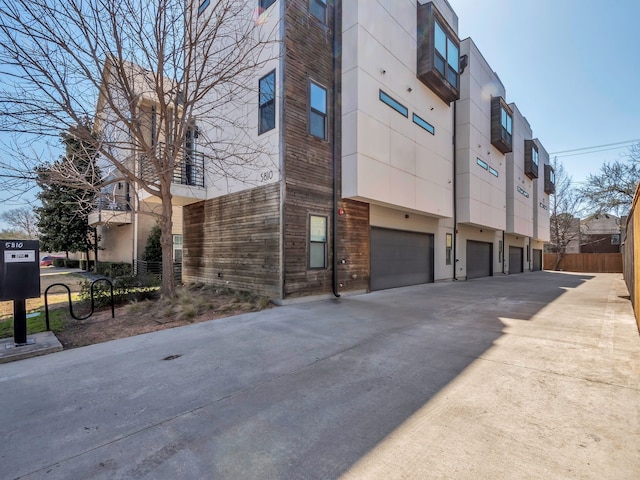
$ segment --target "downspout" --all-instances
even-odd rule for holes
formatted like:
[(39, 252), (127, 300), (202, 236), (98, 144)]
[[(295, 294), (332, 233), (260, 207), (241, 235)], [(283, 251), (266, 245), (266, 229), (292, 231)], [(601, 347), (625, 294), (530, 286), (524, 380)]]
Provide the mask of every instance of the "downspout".
[(505, 236), (505, 232), (503, 229), (502, 234), (502, 257), (501, 261), (502, 267), (502, 274), (505, 274), (505, 259), (506, 251)]
[(453, 134), (452, 138), (453, 148), (453, 177), (452, 181), (453, 189), (453, 235), (452, 252), (453, 276), (453, 280), (457, 281), (457, 238), (458, 233), (457, 224), (457, 136), (457, 101), (454, 101), (453, 110)]
[(332, 149), (333, 191), (332, 238), (333, 261), (332, 280), (332, 293), (337, 299), (341, 296), (338, 292), (338, 237), (337, 233), (338, 225), (338, 164), (340, 152), (338, 146), (338, 141), (340, 141), (340, 133), (338, 129), (339, 124), (337, 112), (338, 112), (339, 103), (341, 75), (341, 58), (338, 31), (340, 27), (339, 13), (341, 8), (341, 0), (334, 0), (333, 5), (333, 71), (334, 75), (333, 82), (333, 125), (332, 138), (333, 142)]

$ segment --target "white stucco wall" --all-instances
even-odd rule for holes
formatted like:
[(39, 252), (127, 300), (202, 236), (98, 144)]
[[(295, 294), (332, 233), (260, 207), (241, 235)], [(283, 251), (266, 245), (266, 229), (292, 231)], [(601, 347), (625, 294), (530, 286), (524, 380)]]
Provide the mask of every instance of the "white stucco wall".
[(534, 230), (532, 235), (534, 239), (543, 242), (550, 242), (550, 224), (549, 195), (544, 192), (544, 165), (550, 163), (549, 154), (539, 140), (535, 139), (539, 149), (539, 176), (534, 182), (534, 201), (533, 206)]
[[(506, 155), (507, 173), (506, 177), (507, 223), (506, 232), (522, 236), (531, 237), (533, 233), (534, 197), (534, 182), (525, 175), (525, 140), (532, 140), (532, 131), (528, 121), (519, 110), (514, 102), (510, 106), (513, 112), (513, 151)], [(538, 174), (544, 176), (544, 167), (539, 165)]]
[[(249, 61), (260, 66), (246, 71), (243, 76), (234, 80), (243, 85), (228, 96), (229, 84), (223, 83), (200, 102), (194, 111), (195, 121), (199, 128), (198, 151), (205, 153), (205, 176), (206, 198), (208, 199), (280, 181), (281, 175), (280, 141), (283, 74), (280, 55), (282, 50), (281, 38), (282, 18), (284, 2), (277, 0), (257, 18), (256, 2), (247, 2), (242, 14), (235, 16), (239, 31), (246, 29), (246, 25), (258, 25), (253, 34), (267, 41), (264, 47), (256, 51), (258, 56)], [(258, 131), (259, 105), (259, 79), (274, 70), (276, 80), (275, 91), (276, 127), (260, 135)], [(211, 9), (207, 9), (201, 15), (211, 15)], [(214, 63), (216, 58), (211, 57), (209, 62)], [(230, 147), (221, 147), (224, 143)]]
[[(417, 16), (416, 3), (411, 1), (352, 0), (343, 3), (342, 144), (343, 163), (342, 178), (343, 196), (375, 204), (404, 209), (436, 217), (453, 217), (452, 141), (453, 108), (443, 102), (416, 77), (417, 42), (416, 38)], [(379, 100), (380, 89), (409, 109), (407, 118)], [(435, 127), (435, 136), (412, 122), (413, 112)], [(444, 15), (457, 25), (457, 19), (446, 2), (435, 2)]]
[[(458, 222), (499, 230), (506, 229), (506, 165), (505, 156), (491, 144), (491, 96), (505, 96), (505, 90), (502, 84), (471, 39), (466, 39), (461, 42), (460, 55), (468, 55), (468, 65), (461, 77), (461, 97), (457, 107), (457, 178)], [(477, 164), (478, 158), (498, 173), (497, 177)]]

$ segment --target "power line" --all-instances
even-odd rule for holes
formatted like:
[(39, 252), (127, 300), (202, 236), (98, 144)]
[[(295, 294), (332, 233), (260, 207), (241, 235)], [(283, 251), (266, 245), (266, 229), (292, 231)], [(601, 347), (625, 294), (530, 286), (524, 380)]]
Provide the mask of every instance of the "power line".
[(603, 148), (601, 149), (583, 152), (581, 152), (559, 155), (553, 155), (554, 157), (563, 158), (575, 156), (586, 155), (609, 151), (616, 150), (618, 150), (625, 147), (623, 146), (619, 146), (617, 147)]
[[(628, 144), (632, 144), (640, 142), (640, 139), (633, 139), (635, 140), (630, 140), (613, 143), (607, 144), (603, 144), (590, 147), (586, 147), (580, 148), (561, 151), (551, 153), (548, 155), (557, 155), (567, 153), (571, 153), (583, 151), (587, 150), (598, 149), (605, 147), (624, 146)], [(603, 149), (598, 151), (604, 151)], [(586, 153), (592, 153), (591, 151)], [(562, 156), (567, 156), (566, 154)]]

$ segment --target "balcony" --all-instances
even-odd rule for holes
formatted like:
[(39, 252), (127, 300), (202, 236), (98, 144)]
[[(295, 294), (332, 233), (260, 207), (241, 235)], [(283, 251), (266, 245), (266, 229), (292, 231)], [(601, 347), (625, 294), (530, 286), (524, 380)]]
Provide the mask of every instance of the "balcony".
[(498, 149), (501, 153), (506, 154), (512, 152), (512, 138), (513, 112), (503, 98), (498, 96), (491, 99), (491, 144)]
[(107, 225), (123, 225), (132, 223), (132, 218), (130, 205), (128, 197), (115, 195), (101, 196), (96, 200), (94, 209), (89, 213), (88, 222), (90, 226)]
[(539, 151), (537, 146), (534, 140), (524, 140), (524, 170), (525, 174), (528, 178), (532, 180), (538, 178), (539, 174)]
[[(185, 156), (185, 150), (181, 148), (177, 155), (175, 168), (173, 172), (171, 192), (173, 196), (174, 204), (182, 206), (197, 202), (206, 199), (206, 194), (204, 168), (205, 155), (201, 152), (192, 152)], [(157, 173), (151, 164), (147, 155), (144, 154), (139, 156), (139, 165), (141, 177), (146, 183), (158, 183), (158, 177)], [(164, 155), (164, 149), (168, 147), (164, 143), (160, 143), (156, 146), (157, 150), (156, 154), (160, 159)], [(159, 200), (152, 197), (144, 198), (144, 193), (140, 191), (142, 199), (153, 202)]]
[(555, 172), (552, 166), (548, 164), (544, 164), (544, 192), (550, 195), (555, 193)]

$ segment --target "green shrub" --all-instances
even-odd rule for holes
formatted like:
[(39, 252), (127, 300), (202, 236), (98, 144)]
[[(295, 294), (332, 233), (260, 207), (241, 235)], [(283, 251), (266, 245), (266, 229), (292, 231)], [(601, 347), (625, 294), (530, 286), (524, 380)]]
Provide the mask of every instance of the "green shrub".
[(66, 259), (62, 258), (54, 258), (53, 261), (53, 266), (56, 267), (64, 267)]
[[(114, 304), (121, 304), (134, 301), (139, 301), (156, 297), (158, 290), (158, 281), (152, 277), (122, 276), (112, 280)], [(96, 281), (93, 286), (94, 307), (99, 308), (110, 306), (111, 289), (111, 285), (105, 281)], [(89, 303), (91, 300), (91, 282), (87, 281), (82, 284), (79, 296), (82, 301)]]
[(80, 264), (80, 261), (78, 260), (65, 260), (64, 265), (65, 263), (65, 267), (70, 268), (79, 268)]
[(97, 273), (106, 276), (110, 278), (114, 278), (128, 276), (132, 274), (132, 267), (130, 263), (120, 262), (99, 262), (98, 264)]

